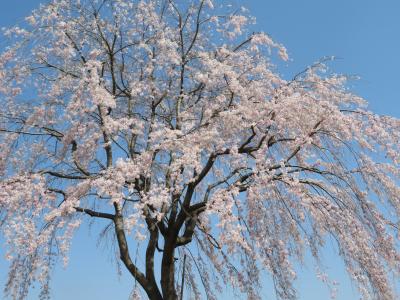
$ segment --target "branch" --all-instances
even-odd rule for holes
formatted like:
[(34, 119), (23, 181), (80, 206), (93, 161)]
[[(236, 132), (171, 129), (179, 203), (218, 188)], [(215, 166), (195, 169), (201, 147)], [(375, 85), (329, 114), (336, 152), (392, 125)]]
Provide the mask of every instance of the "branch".
[(90, 216), (93, 217), (103, 218), (107, 219), (114, 220), (115, 215), (112, 214), (99, 212), (88, 209), (83, 208), (79, 207), (74, 207), (74, 208), (77, 212), (81, 212), (85, 213)]
[(65, 179), (82, 180), (90, 178), (89, 176), (82, 176), (70, 175), (56, 172), (52, 171), (45, 171), (40, 173), (44, 174), (48, 174), (52, 176)]
[(192, 240), (194, 232), (198, 218), (197, 214), (195, 214), (188, 219), (185, 224), (185, 230), (183, 236), (177, 238), (176, 244), (175, 247), (183, 246), (184, 245), (189, 244)]
[(158, 236), (159, 236), (157, 227), (155, 225), (149, 218), (146, 218), (146, 221), (150, 235), (146, 251), (146, 260), (145, 264), (146, 272), (146, 277), (149, 282), (150, 283), (154, 286), (157, 286), (154, 274), (154, 256), (158, 243)]
[(148, 281), (145, 276), (136, 266), (132, 261), (130, 256), (124, 228), (122, 213), (121, 209), (117, 203), (114, 203), (115, 212), (115, 216), (113, 219), (115, 227), (115, 232), (119, 247), (120, 253), (120, 258), (125, 265), (129, 271), (140, 284), (144, 287), (148, 285)]
[(91, 174), (83, 168), (79, 162), (76, 158), (75, 155), (76, 150), (77, 152), (77, 143), (74, 139), (71, 143), (72, 145), (72, 155), (74, 163), (78, 170), (82, 173), (87, 176), (90, 176)]
[(186, 56), (188, 55), (195, 44), (199, 33), (201, 23), (200, 20), (201, 11), (202, 11), (204, 4), (204, 0), (200, 3), (198, 10), (196, 20), (196, 26), (193, 39), (192, 39), (191, 43), (188, 48), (186, 52), (185, 53), (184, 57), (188, 57)]
[(235, 47), (235, 48), (231, 51), (236, 52), (245, 45), (249, 43), (253, 38), (255, 34), (254, 32), (250, 37), (245, 40)]
[[(286, 163), (290, 161), (301, 149), (301, 146), (304, 146), (302, 145), (300, 145), (296, 147), (296, 148), (289, 156), (286, 160)], [(313, 131), (310, 132), (308, 136), (311, 137), (317, 133), (317, 129), (319, 126), (323, 121), (323, 119), (322, 119), (316, 123), (313, 128)]]
[(37, 133), (24, 131), (16, 130), (10, 130), (2, 128), (0, 128), (0, 132), (10, 133), (14, 133), (18, 134), (34, 136), (53, 136), (52, 134), (48, 133)]

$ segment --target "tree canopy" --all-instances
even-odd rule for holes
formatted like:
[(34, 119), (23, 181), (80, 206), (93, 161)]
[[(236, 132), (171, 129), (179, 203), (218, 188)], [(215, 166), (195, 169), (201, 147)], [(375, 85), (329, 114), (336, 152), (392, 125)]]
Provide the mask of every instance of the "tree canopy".
[[(288, 59), (285, 48), (264, 33), (252, 32), (253, 18), (243, 9), (223, 7), (211, 0), (53, 0), (33, 11), (22, 26), (8, 29), (3, 32), (10, 46), (0, 55), (0, 223), (5, 239), (10, 268), (5, 292), (14, 299), (25, 299), (33, 281), (39, 281), (42, 287), (41, 298), (48, 299), (51, 270), (59, 255), (67, 262), (71, 239), (77, 227), (87, 224), (85, 218), (92, 217), (105, 226), (104, 237), (116, 242), (120, 259), (149, 299), (177, 299), (182, 283), (194, 299), (217, 299), (224, 285), (231, 285), (249, 299), (260, 299), (259, 291), (267, 274), (273, 281), (277, 298), (297, 299), (293, 283), (296, 278), (295, 263), (303, 261), (305, 253), (311, 253), (317, 263), (327, 239), (334, 240), (351, 278), (357, 283), (363, 299), (396, 299), (390, 277), (400, 272), (400, 255), (397, 236), (400, 207), (399, 170), (400, 120), (368, 111), (367, 102), (347, 89), (347, 76), (330, 73), (322, 60), (287, 81), (279, 74), (273, 60)], [(143, 264), (139, 265), (132, 257), (137, 245), (144, 245)]]

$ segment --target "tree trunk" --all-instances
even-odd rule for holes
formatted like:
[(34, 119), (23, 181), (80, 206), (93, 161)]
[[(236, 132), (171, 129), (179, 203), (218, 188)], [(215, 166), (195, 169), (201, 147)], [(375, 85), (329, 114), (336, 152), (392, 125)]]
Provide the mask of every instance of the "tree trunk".
[(177, 239), (171, 236), (167, 238), (164, 249), (164, 254), (162, 259), (161, 274), (161, 286), (164, 300), (178, 300), (177, 294), (175, 288), (175, 264), (174, 260), (175, 242), (173, 242)]

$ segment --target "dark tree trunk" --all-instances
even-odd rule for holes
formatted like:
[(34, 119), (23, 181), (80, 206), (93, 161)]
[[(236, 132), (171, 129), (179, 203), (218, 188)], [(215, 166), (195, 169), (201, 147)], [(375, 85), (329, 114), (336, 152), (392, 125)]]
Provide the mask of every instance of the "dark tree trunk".
[(164, 249), (164, 254), (162, 259), (161, 274), (161, 286), (164, 300), (176, 300), (178, 299), (175, 287), (175, 264), (174, 259), (175, 245), (176, 237), (168, 237), (165, 244)]

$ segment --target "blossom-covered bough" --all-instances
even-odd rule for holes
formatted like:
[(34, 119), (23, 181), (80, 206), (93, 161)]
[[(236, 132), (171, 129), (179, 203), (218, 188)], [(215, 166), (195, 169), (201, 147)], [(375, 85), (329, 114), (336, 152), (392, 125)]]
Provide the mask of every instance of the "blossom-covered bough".
[[(390, 276), (400, 271), (400, 255), (397, 236), (400, 210), (399, 167), (400, 121), (394, 118), (376, 115), (368, 111), (364, 100), (347, 91), (345, 77), (326, 72), (323, 62), (312, 66), (288, 81), (278, 76), (270, 57), (288, 58), (284, 48), (264, 34), (250, 32), (253, 20), (242, 11), (229, 11), (210, 1), (134, 0), (53, 0), (34, 11), (23, 26), (5, 30), (10, 46), (0, 55), (0, 223), (6, 242), (10, 267), (6, 293), (14, 299), (26, 298), (31, 282), (40, 281), (42, 288), (41, 298), (48, 298), (51, 269), (58, 254), (67, 259), (69, 244), (75, 230), (90, 216), (111, 230), (122, 262), (141, 288), (141, 293), (151, 299), (179, 299), (181, 284), (194, 299), (217, 299), (224, 285), (233, 285), (239, 296), (261, 299), (262, 281), (271, 275), (277, 296), (282, 299), (297, 299), (293, 283), (296, 277), (295, 266), (309, 252), (319, 263), (319, 255), (327, 239), (334, 240), (349, 274), (358, 285), (363, 299), (395, 299)], [(134, 256), (137, 247), (141, 247), (142, 263), (138, 263)]]

